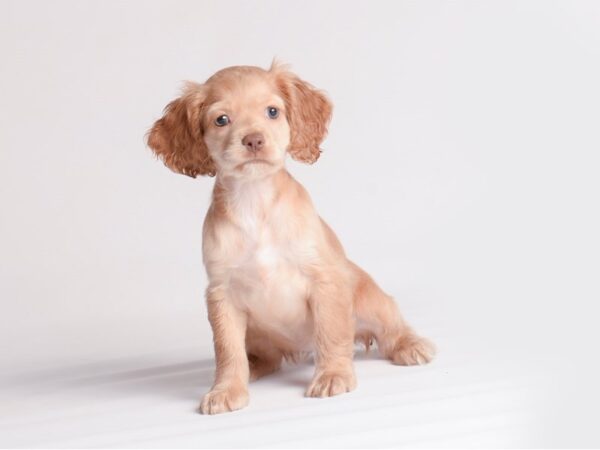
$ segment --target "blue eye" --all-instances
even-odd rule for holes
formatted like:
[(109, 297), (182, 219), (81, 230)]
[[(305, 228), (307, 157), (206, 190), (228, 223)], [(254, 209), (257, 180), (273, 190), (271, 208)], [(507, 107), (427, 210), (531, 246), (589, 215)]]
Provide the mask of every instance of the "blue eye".
[(268, 107), (266, 112), (269, 118), (274, 119), (278, 117), (279, 115), (279, 111), (277, 108), (273, 107)]
[(226, 115), (222, 115), (218, 117), (217, 117), (215, 121), (215, 125), (219, 127), (222, 127), (230, 123), (229, 117)]

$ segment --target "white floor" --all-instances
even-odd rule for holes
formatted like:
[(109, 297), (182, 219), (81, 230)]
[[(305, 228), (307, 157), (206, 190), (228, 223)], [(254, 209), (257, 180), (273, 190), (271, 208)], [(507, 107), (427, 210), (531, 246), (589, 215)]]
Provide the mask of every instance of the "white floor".
[[(525, 369), (520, 362), (517, 371), (510, 368), (513, 364), (484, 349), (478, 350), (476, 343), (467, 344), (441, 327), (439, 318), (426, 309), (412, 308), (410, 316), (440, 347), (439, 357), (429, 366), (408, 368), (395, 366), (361, 350), (357, 352), (356, 365), (359, 384), (356, 392), (330, 399), (306, 399), (302, 394), (312, 374), (312, 365), (286, 366), (283, 371), (250, 385), (251, 405), (242, 411), (218, 416), (202, 416), (196, 410), (199, 400), (211, 384), (214, 366), (211, 349), (204, 345), (147, 351), (134, 340), (120, 339), (117, 333), (130, 327), (132, 336), (139, 336), (160, 329), (160, 320), (106, 329), (102, 345), (87, 354), (66, 336), (60, 355), (21, 355), (18, 362), (2, 368), (2, 401), (0, 405), (0, 444), (4, 447), (287, 447), (480, 447), (525, 446), (543, 442), (543, 422), (539, 416), (543, 404), (539, 400), (541, 378), (535, 369)], [(172, 343), (173, 337), (164, 332), (164, 340)], [(177, 336), (194, 334), (186, 330)]]

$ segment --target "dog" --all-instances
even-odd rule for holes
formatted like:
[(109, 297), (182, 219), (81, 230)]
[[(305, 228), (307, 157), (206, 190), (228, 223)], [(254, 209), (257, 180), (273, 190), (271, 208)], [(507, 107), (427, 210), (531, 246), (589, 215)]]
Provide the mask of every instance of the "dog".
[(311, 164), (319, 158), (332, 113), (332, 105), (326, 95), (291, 72), (287, 66), (274, 62), (268, 70), (251, 66), (233, 66), (217, 72), (203, 84), (187, 82), (180, 97), (169, 103), (147, 135), (148, 145), (169, 169), (193, 177), (204, 175), (216, 177), (210, 206), (203, 225), (203, 259), (209, 282), (206, 292), (207, 309), (214, 339), (216, 370), (214, 385), (201, 401), (200, 413), (214, 414), (237, 410), (249, 404), (248, 382), (279, 370), (283, 359), (293, 360), (308, 352), (314, 355), (315, 373), (306, 391), (307, 397), (328, 397), (351, 391), (357, 386), (352, 360), (355, 342), (363, 342), (367, 348), (375, 342), (381, 355), (399, 365), (425, 364), (431, 360), (435, 351), (432, 343), (414, 332), (402, 317), (394, 300), (382, 291), (368, 274), (348, 259), (334, 232), (318, 215), (306, 190), (284, 167), (287, 153), (295, 160)]

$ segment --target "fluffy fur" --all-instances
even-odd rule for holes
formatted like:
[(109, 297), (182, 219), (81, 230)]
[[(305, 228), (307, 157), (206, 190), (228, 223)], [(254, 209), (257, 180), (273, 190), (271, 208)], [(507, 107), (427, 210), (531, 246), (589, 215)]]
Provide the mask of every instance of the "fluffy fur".
[[(317, 213), (307, 192), (285, 169), (286, 153), (301, 162), (312, 163), (318, 159), (332, 111), (331, 103), (324, 94), (280, 65), (275, 64), (268, 70), (252, 67), (231, 67), (218, 72), (203, 84), (187, 84), (182, 95), (167, 106), (163, 117), (154, 124), (148, 136), (148, 144), (167, 166), (176, 172), (191, 176), (204, 175), (216, 176), (212, 200), (203, 228), (203, 257), (209, 280), (206, 296), (209, 318), (213, 330), (216, 361), (216, 375), (213, 387), (203, 398), (200, 409), (203, 413), (214, 414), (239, 409), (248, 404), (248, 382), (278, 370), (283, 358), (294, 359), (310, 351), (314, 354), (316, 369), (305, 395), (312, 397), (327, 397), (350, 391), (357, 386), (352, 362), (355, 341), (363, 341), (368, 348), (374, 341), (383, 356), (400, 365), (425, 364), (432, 358), (435, 350), (429, 341), (416, 335), (402, 318), (393, 299), (382, 291), (369, 275), (347, 258), (337, 237)], [(258, 151), (250, 151), (241, 140), (253, 133), (261, 134), (263, 145)], [(216, 118), (226, 114), (230, 123), (217, 127)], [(278, 117), (269, 117), (268, 108), (277, 108)]]

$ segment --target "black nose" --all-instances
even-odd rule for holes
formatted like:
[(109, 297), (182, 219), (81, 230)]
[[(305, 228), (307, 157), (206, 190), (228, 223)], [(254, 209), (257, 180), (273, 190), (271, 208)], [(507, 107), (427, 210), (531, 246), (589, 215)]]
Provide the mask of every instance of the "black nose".
[(245, 136), (242, 140), (243, 145), (245, 146), (247, 150), (255, 153), (260, 150), (263, 146), (264, 142), (264, 136), (260, 133), (252, 133)]

